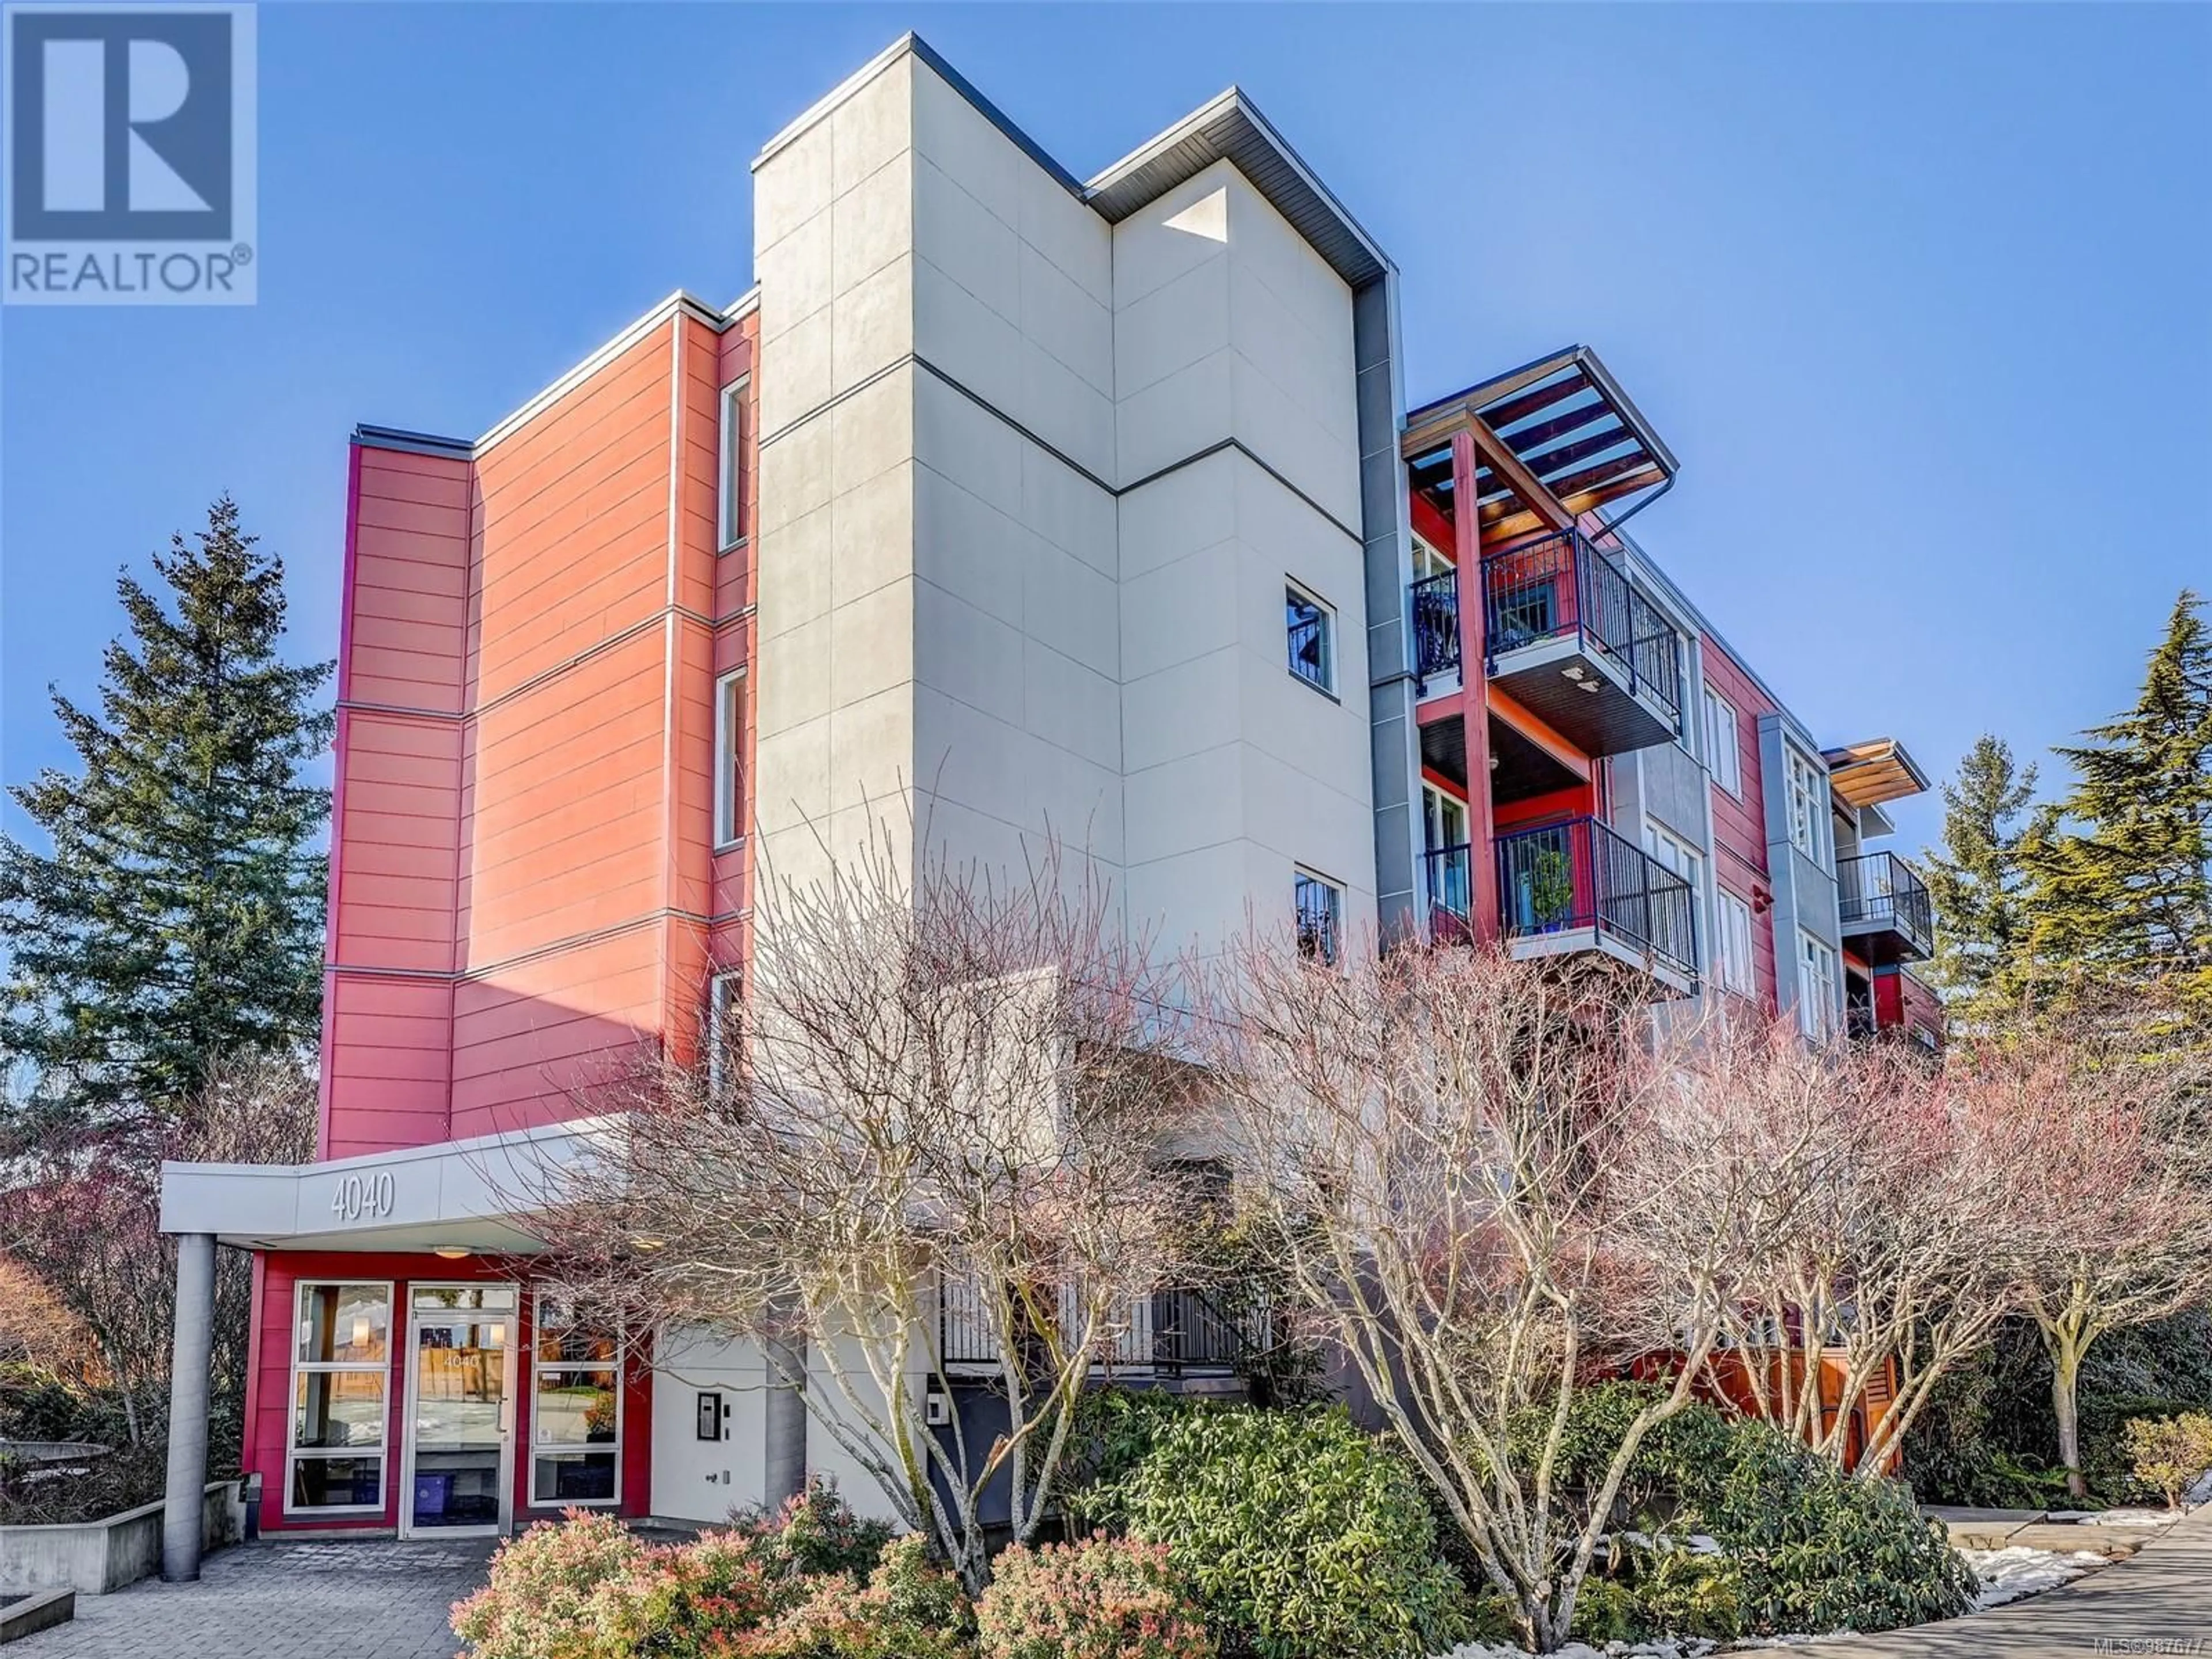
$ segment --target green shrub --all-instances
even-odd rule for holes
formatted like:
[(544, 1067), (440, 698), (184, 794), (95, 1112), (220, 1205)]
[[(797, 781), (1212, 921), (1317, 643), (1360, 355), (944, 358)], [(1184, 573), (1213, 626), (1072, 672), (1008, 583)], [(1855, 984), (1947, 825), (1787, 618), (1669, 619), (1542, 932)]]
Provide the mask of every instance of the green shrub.
[(1174, 1408), (1133, 1405), (1119, 1422), (1126, 1440), (1083, 1508), (1090, 1517), (1163, 1547), (1188, 1580), (1225, 1649), (1271, 1659), (1382, 1659), (1434, 1652), (1450, 1645), (1465, 1627), (1464, 1596), (1455, 1574), (1443, 1559), (1425, 1486), (1401, 1453), (1358, 1430), (1342, 1411), (1290, 1413), (1235, 1407)]
[[(1716, 1498), (1733, 1450), (1731, 1421), (1706, 1403), (1695, 1401), (1650, 1426), (1625, 1473), (1611, 1517), (1632, 1528), (1656, 1533), (1680, 1510), (1707, 1508)], [(1653, 1382), (1609, 1381), (1583, 1385), (1571, 1397), (1553, 1477), (1555, 1488), (1568, 1503), (1578, 1528), (1634, 1416), (1668, 1390)], [(1524, 1480), (1534, 1470), (1554, 1414), (1552, 1406), (1539, 1402), (1517, 1413), (1509, 1431), (1509, 1443)]]
[(2189, 1488), (2212, 1466), (2212, 1416), (2192, 1413), (2166, 1418), (2130, 1419), (2125, 1424), (2122, 1441), (2132, 1481), (2139, 1492), (2162, 1497), (2169, 1508), (2178, 1508)]
[(1978, 1582), (1948, 1543), (1942, 1524), (1921, 1517), (1907, 1489), (1892, 1480), (1849, 1475), (1783, 1431), (1759, 1421), (1740, 1420), (1732, 1425), (1733, 1455), (1717, 1503), (1708, 1517), (1709, 1531), (1735, 1559), (1745, 1634), (1846, 1630), (1875, 1632), (1956, 1615), (1972, 1606)]
[(1216, 1646), (1193, 1605), (1188, 1587), (1163, 1547), (1094, 1537), (1073, 1545), (1010, 1547), (994, 1562), (992, 1583), (975, 1608), (981, 1659), (1213, 1659)]
[(562, 1523), (538, 1523), (501, 1546), (492, 1559), (487, 1584), (453, 1607), (450, 1624), (477, 1659), (606, 1659), (621, 1650), (605, 1640), (601, 1616), (610, 1585), (635, 1582), (653, 1553), (609, 1516), (572, 1510)]
[(772, 1576), (788, 1577), (843, 1573), (865, 1580), (873, 1571), (894, 1533), (888, 1522), (857, 1516), (831, 1484), (816, 1479), (772, 1515), (757, 1509), (735, 1512), (732, 1522), (740, 1530), (757, 1536), (762, 1565)]
[(1668, 1638), (1731, 1641), (1742, 1632), (1741, 1577), (1734, 1560), (1723, 1553), (1695, 1553), (1687, 1548), (1626, 1545), (1617, 1540), (1618, 1557), (1607, 1563), (1608, 1571), (1586, 1578), (1577, 1601), (1573, 1634), (1599, 1647), (1609, 1642), (1644, 1643)]

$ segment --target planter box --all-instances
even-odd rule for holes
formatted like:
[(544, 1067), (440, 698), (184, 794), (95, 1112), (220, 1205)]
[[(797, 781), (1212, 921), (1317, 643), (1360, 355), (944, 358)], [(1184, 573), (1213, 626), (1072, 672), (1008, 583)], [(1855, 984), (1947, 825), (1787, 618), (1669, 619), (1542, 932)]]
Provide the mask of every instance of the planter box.
[[(63, 1589), (95, 1595), (112, 1592), (158, 1571), (161, 1565), (163, 1504), (158, 1501), (100, 1521), (74, 1524), (0, 1528), (0, 1589), (11, 1593)], [(235, 1479), (207, 1485), (203, 1504), (203, 1547), (210, 1550), (238, 1539), (240, 1533), (240, 1482)]]
[(0, 1644), (5, 1644), (69, 1621), (73, 1618), (76, 1593), (72, 1590), (50, 1590), (32, 1594), (24, 1599), (0, 1606)]

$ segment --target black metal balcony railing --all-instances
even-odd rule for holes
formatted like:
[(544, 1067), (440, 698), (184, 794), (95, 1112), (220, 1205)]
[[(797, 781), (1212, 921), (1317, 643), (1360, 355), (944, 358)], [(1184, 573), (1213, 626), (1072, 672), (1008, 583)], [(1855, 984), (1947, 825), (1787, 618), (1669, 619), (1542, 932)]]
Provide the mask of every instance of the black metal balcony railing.
[(1509, 939), (1588, 929), (1613, 938), (1658, 964), (1694, 981), (1697, 959), (1694, 892), (1687, 881), (1657, 862), (1635, 844), (1594, 818), (1583, 817), (1503, 836), (1495, 843), (1502, 929)]
[(1585, 653), (1607, 661), (1626, 678), (1629, 690), (1659, 706), (1679, 728), (1680, 716), (1682, 657), (1680, 634), (1634, 586), (1620, 566), (1579, 532), (1569, 529), (1516, 549), (1489, 556), (1483, 560), (1486, 668), (1495, 674), (1499, 656), (1552, 639), (1573, 636)]
[(1470, 848), (1463, 844), (1430, 850), (1424, 856), (1424, 893), (1430, 909), (1432, 927), (1442, 922), (1449, 932), (1464, 928), (1472, 918)]
[[(1136, 1297), (1127, 1308), (1127, 1317), (1099, 1364), (1118, 1370), (1149, 1368), (1164, 1375), (1232, 1369), (1245, 1356), (1267, 1346), (1271, 1340), (1271, 1320), (1264, 1305), (1234, 1315), (1200, 1291), (1180, 1287)], [(939, 1363), (963, 1370), (996, 1367), (1000, 1348), (973, 1285), (949, 1284), (940, 1288)], [(1072, 1325), (1079, 1316), (1072, 1296), (1062, 1295), (1061, 1316)]]
[(1459, 670), (1462, 654), (1457, 572), (1449, 570), (1413, 583), (1410, 592), (1417, 676), (1423, 680)]
[(1932, 901), (1926, 887), (1910, 865), (1893, 853), (1879, 852), (1839, 858), (1837, 862), (1839, 921), (1847, 930), (1887, 929), (1900, 935), (1925, 956), (1933, 951)]

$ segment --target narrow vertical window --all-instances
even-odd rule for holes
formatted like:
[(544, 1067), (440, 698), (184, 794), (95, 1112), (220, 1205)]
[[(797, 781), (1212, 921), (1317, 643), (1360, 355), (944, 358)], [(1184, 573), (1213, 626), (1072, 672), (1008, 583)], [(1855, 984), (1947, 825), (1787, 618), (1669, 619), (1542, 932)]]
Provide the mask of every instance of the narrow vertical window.
[(725, 551), (744, 543), (749, 532), (745, 499), (747, 485), (745, 449), (748, 379), (742, 379), (724, 388), (720, 396), (719, 479), (720, 546)]
[(1793, 749), (1788, 752), (1789, 827), (1792, 844), (1804, 856), (1824, 869), (1827, 867), (1822, 825), (1826, 819), (1826, 791), (1821, 773), (1808, 760)]
[(1717, 957), (1715, 976), (1723, 989), (1738, 995), (1751, 995), (1753, 987), (1752, 912), (1747, 902), (1729, 890), (1716, 887), (1717, 915), (1715, 935)]
[(392, 1287), (389, 1282), (302, 1283), (297, 1287), (292, 1401), (287, 1445), (286, 1513), (382, 1512)]
[(1705, 688), (1707, 758), (1715, 782), (1734, 797), (1741, 797), (1741, 756), (1737, 712), (1732, 705), (1709, 685)]
[(1836, 1014), (1837, 988), (1835, 953), (1829, 946), (1809, 933), (1801, 933), (1802, 973), (1797, 1001), (1798, 1021), (1802, 1033), (1817, 1041), (1828, 1037), (1832, 1032)]
[(568, 1299), (543, 1291), (536, 1295), (532, 1356), (531, 1502), (533, 1507), (612, 1505), (618, 1501), (622, 1413), (619, 1339), (611, 1327), (582, 1318)]
[(709, 980), (705, 1036), (709, 1096), (718, 1099), (729, 1076), (739, 1035), (742, 975), (733, 970), (714, 974)]
[(739, 669), (720, 678), (716, 683), (714, 722), (714, 841), (717, 850), (734, 843), (744, 834), (744, 757), (745, 670)]
[(1334, 696), (1334, 612), (1320, 600), (1293, 584), (1286, 584), (1285, 593), (1288, 666), (1292, 675), (1318, 690)]
[(1341, 946), (1342, 888), (1327, 879), (1300, 870), (1296, 875), (1294, 893), (1297, 947), (1301, 954), (1332, 966), (1339, 963)]

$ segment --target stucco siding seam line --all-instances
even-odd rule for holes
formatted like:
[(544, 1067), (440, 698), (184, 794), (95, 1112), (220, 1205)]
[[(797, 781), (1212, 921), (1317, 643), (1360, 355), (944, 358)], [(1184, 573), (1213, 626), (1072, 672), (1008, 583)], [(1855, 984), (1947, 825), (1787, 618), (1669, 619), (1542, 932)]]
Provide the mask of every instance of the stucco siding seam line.
[[(675, 867), (678, 853), (677, 715), (678, 635), (677, 616), (679, 584), (681, 483), (683, 475), (684, 353), (684, 317), (680, 313), (671, 319), (668, 466), (665, 599), (663, 629), (664, 674), (663, 678), (660, 839), (659, 857), (663, 914), (672, 908), (677, 885)], [(673, 965), (667, 940), (664, 935), (659, 949), (662, 1006), (672, 1006)]]
[(606, 941), (671, 921), (704, 924), (714, 919), (707, 914), (665, 906), (623, 921), (541, 945), (493, 962), (475, 965), (460, 971), (387, 968), (326, 962), (325, 971), (358, 976), (436, 982), (470, 982), (552, 955)]
[(720, 626), (711, 617), (681, 604), (656, 611), (622, 630), (537, 673), (487, 701), (456, 713), (358, 701), (340, 701), (338, 708), (450, 723), (475, 720), (501, 708), (506, 703), (543, 688), (547, 683), (586, 664), (596, 657), (675, 621), (687, 622), (712, 632)]
[(1116, 499), (1226, 450), (1237, 452), (1352, 541), (1364, 544), (1364, 537), (1236, 437), (1227, 437), (1160, 467), (1127, 485), (1115, 486), (919, 353), (902, 356), (758, 441), (763, 449), (816, 420), (889, 374), (909, 365), (920, 368), (1109, 496)]

